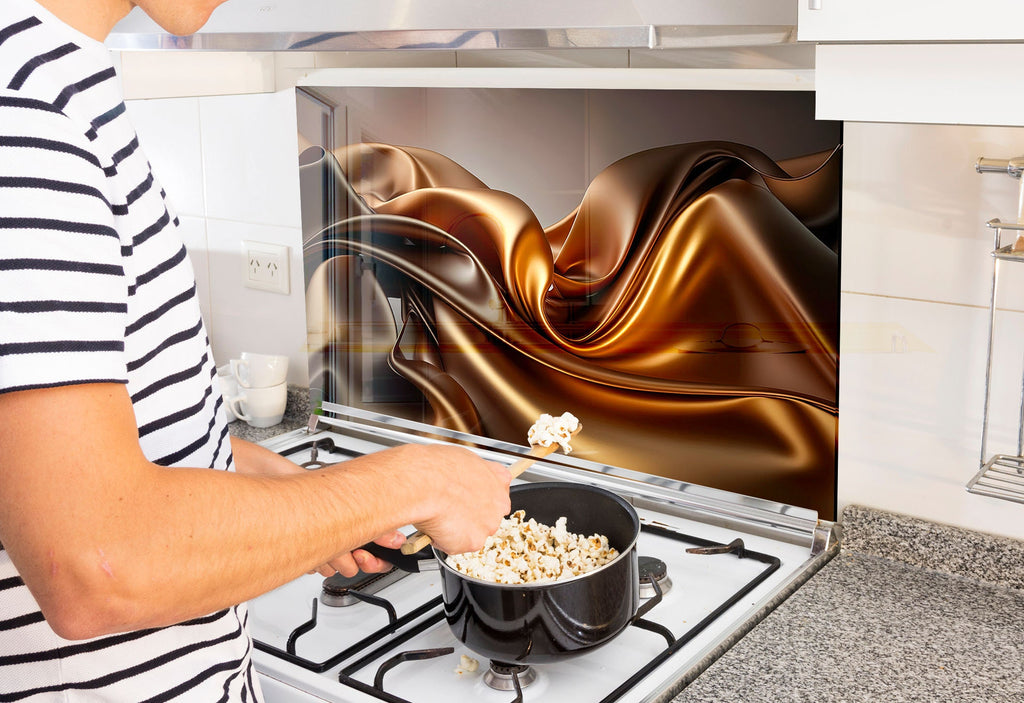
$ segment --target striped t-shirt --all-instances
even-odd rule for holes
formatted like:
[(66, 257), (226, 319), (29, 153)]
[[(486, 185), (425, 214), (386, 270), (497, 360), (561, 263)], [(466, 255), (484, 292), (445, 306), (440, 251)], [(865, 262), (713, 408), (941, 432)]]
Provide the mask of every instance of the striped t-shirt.
[[(160, 465), (231, 469), (230, 443), (213, 360), (200, 315), (193, 272), (177, 229), (178, 223), (153, 175), (125, 111), (118, 80), (106, 47), (66, 25), (31, 0), (1, 0), (0, 5), (0, 393), (84, 383), (109, 382), (125, 383), (137, 418), (140, 445), (148, 459)], [(0, 703), (11, 701), (258, 701), (244, 606), (234, 607), (178, 625), (81, 641), (65, 641), (51, 630), (6, 552), (0, 548)]]

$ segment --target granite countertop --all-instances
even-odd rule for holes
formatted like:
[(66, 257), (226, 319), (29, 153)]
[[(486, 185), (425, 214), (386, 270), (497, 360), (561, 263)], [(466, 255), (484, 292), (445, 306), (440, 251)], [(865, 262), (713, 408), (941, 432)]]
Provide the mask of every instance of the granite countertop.
[(289, 385), (285, 413), (281, 423), (265, 428), (255, 428), (240, 420), (235, 420), (229, 423), (229, 430), (230, 434), (253, 442), (258, 443), (289, 431), (306, 426), (311, 412), (308, 388), (295, 385)]
[(1024, 542), (993, 536), (851, 505), (840, 516), (843, 533), (841, 552), (677, 696), (672, 703), (796, 701), (820, 702), (883, 701), (1024, 701)]

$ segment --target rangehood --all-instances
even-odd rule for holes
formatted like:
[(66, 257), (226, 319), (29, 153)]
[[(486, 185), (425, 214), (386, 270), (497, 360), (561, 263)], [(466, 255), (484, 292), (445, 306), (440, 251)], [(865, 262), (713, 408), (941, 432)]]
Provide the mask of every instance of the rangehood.
[(229, 0), (218, 8), (202, 31), (186, 38), (168, 35), (136, 8), (116, 27), (106, 43), (113, 49), (180, 49), (246, 51), (309, 51), (545, 49), (606, 48), (631, 49), (705, 49), (768, 46), (795, 43), (797, 6), (793, 0), (567, 0), (559, 3), (548, 0)]

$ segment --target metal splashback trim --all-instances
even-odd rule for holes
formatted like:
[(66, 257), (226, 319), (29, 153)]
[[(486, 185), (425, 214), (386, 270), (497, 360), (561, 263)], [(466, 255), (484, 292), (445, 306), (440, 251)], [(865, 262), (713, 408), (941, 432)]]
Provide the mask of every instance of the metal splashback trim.
[[(807, 546), (813, 556), (829, 548), (836, 538), (833, 522), (819, 520), (816, 511), (604, 464), (558, 453), (550, 455), (528, 471), (548, 478), (590, 483), (629, 496), (637, 507), (648, 506), (660, 511), (685, 517), (697, 515), (703, 521), (721, 525), (738, 524), (764, 535)], [(452, 440), (468, 444), (502, 458), (528, 456), (530, 447), (460, 432), (324, 401), (315, 427), (321, 423), (338, 429), (371, 436), (378, 441), (387, 438), (397, 443), (413, 441), (423, 443)], [(308, 428), (296, 432), (309, 432)]]
[(635, 90), (761, 90), (810, 91), (814, 89), (814, 69), (789, 68), (779, 69), (757, 68), (689, 68), (613, 67), (596, 69), (584, 67), (539, 67), (509, 66), (505, 67), (440, 67), (436, 68), (394, 67), (317, 68), (297, 79), (297, 86), (309, 89), (370, 87), (375, 88), (460, 88), (605, 90), (610, 89)]
[[(109, 48), (121, 50), (282, 51), (366, 51), (439, 50), (456, 51), (499, 49), (511, 50), (526, 49), (536, 50), (557, 49), (604, 48), (620, 49), (683, 48), (690, 46), (707, 46), (708, 38), (690, 38), (673, 29), (648, 25), (613, 27), (452, 29), (419, 29), (319, 32), (209, 32), (180, 37), (160, 32), (112, 32), (105, 43)], [(765, 33), (767, 37), (785, 34), (791, 28), (782, 27)], [(751, 34), (743, 28), (736, 28), (733, 33), (743, 35)]]
[(593, 48), (689, 48), (761, 46), (796, 43), (798, 12), (791, 0), (568, 0), (555, 4), (542, 0), (382, 0), (369, 4), (353, 0), (290, 0), (286, 4), (260, 0), (235, 0), (216, 9), (202, 28), (193, 36), (176, 37), (169, 34), (137, 7), (113, 28), (107, 45), (119, 49), (170, 49), (263, 51), (314, 50), (319, 51), (524, 49), (531, 50)]
[[(606, 49), (731, 49), (795, 44), (796, 27), (791, 25), (661, 26), (647, 24), (610, 27), (437, 29), (414, 29), (314, 32), (202, 32), (186, 36), (177, 36), (158, 31), (129, 32), (115, 30), (107, 37), (106, 46), (116, 50), (284, 51), (444, 51)], [(774, 62), (764, 67), (774, 68)]]

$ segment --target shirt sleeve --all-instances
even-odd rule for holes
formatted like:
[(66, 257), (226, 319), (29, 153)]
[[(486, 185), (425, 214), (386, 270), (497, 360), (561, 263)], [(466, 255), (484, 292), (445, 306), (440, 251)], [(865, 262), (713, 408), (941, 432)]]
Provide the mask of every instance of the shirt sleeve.
[(47, 104), (0, 91), (0, 393), (81, 383), (127, 382), (124, 342), (128, 300), (121, 241), (107, 194), (105, 173), (82, 131), (65, 115)]

